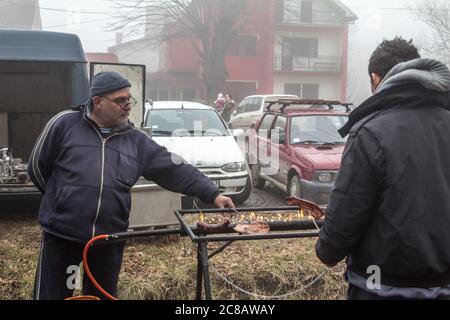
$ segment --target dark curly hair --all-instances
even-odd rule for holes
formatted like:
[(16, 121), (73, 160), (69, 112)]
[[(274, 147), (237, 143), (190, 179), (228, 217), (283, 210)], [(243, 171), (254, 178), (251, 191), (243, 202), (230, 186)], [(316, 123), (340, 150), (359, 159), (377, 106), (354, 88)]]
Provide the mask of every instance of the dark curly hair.
[(396, 36), (393, 40), (385, 40), (378, 46), (370, 57), (368, 70), (370, 76), (373, 72), (383, 78), (384, 78), (391, 69), (396, 65), (400, 63), (420, 58), (420, 55), (417, 48), (412, 43), (413, 39), (407, 41), (401, 37)]

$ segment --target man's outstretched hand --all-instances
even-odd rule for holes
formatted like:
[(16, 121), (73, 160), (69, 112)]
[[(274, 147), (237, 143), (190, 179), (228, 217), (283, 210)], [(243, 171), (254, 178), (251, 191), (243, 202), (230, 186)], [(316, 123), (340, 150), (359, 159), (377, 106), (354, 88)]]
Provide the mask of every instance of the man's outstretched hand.
[(219, 195), (215, 198), (214, 203), (218, 208), (235, 208), (235, 206), (232, 200), (228, 197), (221, 195)]

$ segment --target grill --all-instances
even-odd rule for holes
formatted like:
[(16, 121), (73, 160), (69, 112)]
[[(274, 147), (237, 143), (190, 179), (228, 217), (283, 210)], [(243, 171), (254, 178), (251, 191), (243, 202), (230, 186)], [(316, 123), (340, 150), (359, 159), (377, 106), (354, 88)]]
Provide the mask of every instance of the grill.
[[(111, 235), (109, 239), (121, 239), (176, 234), (190, 238), (197, 246), (197, 272), (196, 299), (201, 301), (203, 294), (201, 290), (205, 289), (204, 296), (207, 301), (212, 299), (209, 265), (209, 259), (223, 251), (235, 241), (244, 241), (274, 239), (310, 238), (318, 236), (318, 230), (323, 223), (308, 217), (301, 206), (280, 206), (278, 207), (244, 208), (230, 209), (206, 209), (178, 210), (174, 212), (180, 224), (180, 228), (130, 232)], [(249, 225), (253, 219), (261, 221), (270, 228), (268, 232), (261, 234), (245, 234), (235, 231), (236, 225)], [(215, 222), (219, 219), (223, 220), (225, 215), (231, 222), (221, 228), (206, 229), (201, 227), (198, 222), (206, 221)], [(224, 242), (221, 246), (212, 252), (208, 252), (208, 246), (209, 242)]]
[[(187, 234), (193, 242), (197, 244), (197, 275), (196, 298), (199, 301), (202, 297), (202, 286), (205, 290), (205, 299), (208, 300), (212, 299), (209, 265), (209, 260), (217, 254), (221, 252), (227, 247), (235, 241), (297, 238), (318, 237), (317, 229), (320, 223), (313, 220), (301, 220), (302, 216), (301, 209), (297, 206), (283, 207), (249, 208), (232, 210), (228, 209), (211, 209), (207, 211), (198, 210), (189, 210), (175, 211), (176, 216), (180, 222), (182, 234)], [(246, 216), (258, 216), (258, 220), (263, 220), (269, 226), (270, 230), (267, 234), (238, 234), (233, 228), (238, 224), (232, 223), (222, 230), (216, 231), (201, 230), (198, 226), (194, 226), (188, 223), (188, 217), (199, 216), (203, 218), (214, 215), (221, 214), (228, 214), (232, 215), (237, 213)], [(225, 242), (221, 247), (208, 254), (208, 242)], [(285, 216), (284, 220), (275, 220), (272, 218)], [(301, 219), (296, 220), (295, 216)]]

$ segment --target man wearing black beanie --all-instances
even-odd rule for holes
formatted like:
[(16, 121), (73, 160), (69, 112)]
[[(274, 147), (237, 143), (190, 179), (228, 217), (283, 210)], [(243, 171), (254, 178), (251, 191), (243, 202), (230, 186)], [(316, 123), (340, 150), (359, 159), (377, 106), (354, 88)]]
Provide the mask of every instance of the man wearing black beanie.
[[(130, 93), (131, 83), (116, 72), (102, 72), (93, 77), (91, 85), (91, 98), (87, 104), (60, 113), (50, 120), (39, 137), (30, 157), (28, 172), (35, 185), (43, 194), (39, 215), (39, 222), (43, 231), (43, 236), (34, 290), (34, 299), (63, 299), (71, 297), (75, 288), (73, 278), (82, 259), (83, 248), (90, 239), (98, 235), (119, 233), (127, 231), (131, 200), (130, 190), (141, 176), (171, 191), (197, 197), (205, 203), (213, 203), (218, 207), (234, 207), (233, 202), (220, 194), (217, 186), (198, 170), (156, 143), (144, 133), (132, 126), (128, 120), (131, 108), (136, 104)], [(123, 254), (124, 242), (93, 246), (88, 257), (92, 273), (101, 286), (112, 295), (117, 296), (117, 285)], [(83, 281), (83, 294), (103, 297), (85, 275)]]

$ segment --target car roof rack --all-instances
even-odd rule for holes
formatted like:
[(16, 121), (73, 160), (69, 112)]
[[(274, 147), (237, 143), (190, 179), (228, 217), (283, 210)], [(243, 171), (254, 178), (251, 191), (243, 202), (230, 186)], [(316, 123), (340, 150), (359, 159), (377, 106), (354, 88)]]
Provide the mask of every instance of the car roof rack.
[[(343, 103), (339, 101), (326, 100), (314, 99), (280, 99), (278, 100), (269, 102), (266, 110), (270, 112), (272, 106), (275, 105), (281, 105), (280, 109), (276, 111), (283, 113), (285, 109), (289, 107), (293, 107), (292, 105), (298, 105), (298, 107), (294, 107), (298, 109), (314, 109), (318, 106), (327, 106), (329, 110), (334, 110), (336, 105), (345, 107), (347, 113), (351, 112), (353, 104), (351, 103)], [(300, 105), (304, 105), (301, 108)]]

